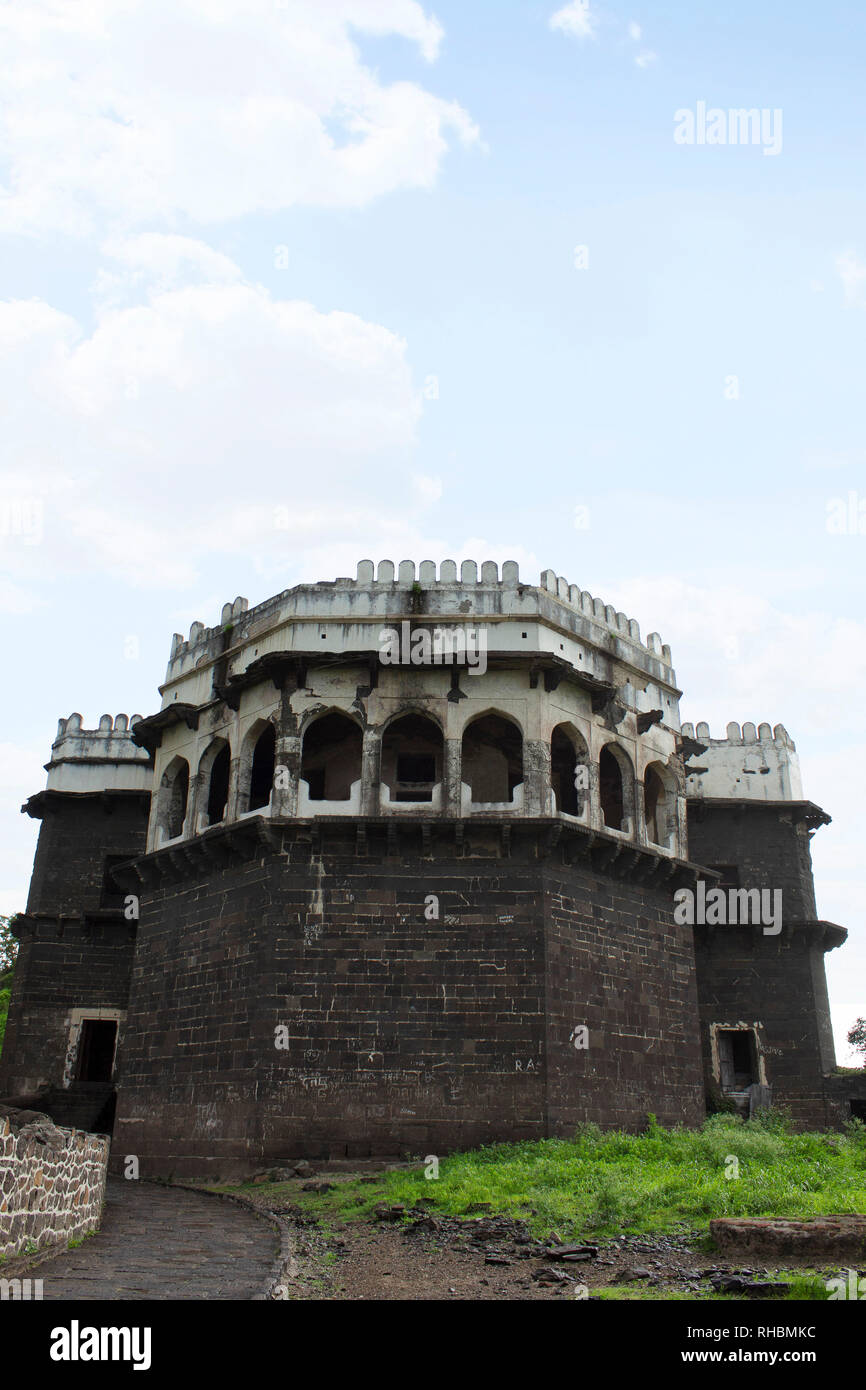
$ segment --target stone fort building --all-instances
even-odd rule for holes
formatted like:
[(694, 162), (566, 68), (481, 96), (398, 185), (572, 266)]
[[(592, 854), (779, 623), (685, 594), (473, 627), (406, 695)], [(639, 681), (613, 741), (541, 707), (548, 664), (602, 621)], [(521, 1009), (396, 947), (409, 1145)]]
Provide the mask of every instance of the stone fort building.
[[(89, 731), (76, 713), (60, 721), (44, 787), (22, 808), (41, 823), (0, 1073), (0, 1094), (34, 1093), (57, 1121), (114, 1130), (115, 1165), (135, 1153), (143, 1175), (240, 1175), (286, 1159), (436, 1153), (492, 1141), (568, 1134), (581, 1120), (638, 1130), (652, 1111), (663, 1124), (699, 1125), (709, 1106), (784, 1102), (802, 1125), (827, 1127), (863, 1110), (863, 1085), (836, 1072), (823, 958), (847, 933), (817, 917), (808, 842), (830, 816), (803, 797), (795, 747), (782, 725), (729, 725), (724, 740), (682, 723), (670, 649), (613, 608), (546, 570), (537, 585), (521, 581), (516, 563), (403, 564), (360, 562), (356, 578), (294, 587), (250, 610), (243, 598), (225, 606), (220, 624), (173, 638), (160, 711), (147, 717), (105, 716)], [(715, 891), (741, 908), (781, 893), (781, 919), (685, 920), (677, 904)]]

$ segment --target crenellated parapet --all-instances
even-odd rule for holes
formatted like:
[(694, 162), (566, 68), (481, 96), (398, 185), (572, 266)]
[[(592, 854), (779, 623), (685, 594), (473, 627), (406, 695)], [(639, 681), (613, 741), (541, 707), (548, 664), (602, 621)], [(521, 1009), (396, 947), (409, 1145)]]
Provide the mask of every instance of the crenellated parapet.
[(152, 777), (152, 761), (147, 751), (133, 743), (132, 733), (141, 716), (137, 714), (102, 715), (97, 728), (87, 729), (83, 727), (81, 714), (74, 712), (67, 718), (60, 718), (49, 762), (45, 765), (48, 772), (47, 790), (82, 794), (103, 791), (149, 791)]
[[(642, 645), (639, 624), (599, 598), (573, 584), (549, 569), (542, 572), (540, 582), (542, 587), (575, 610), (604, 625), (611, 631), (622, 635), (638, 645)], [(650, 633), (644, 648), (670, 668), (672, 662), (670, 647), (662, 642), (658, 633)]]
[(803, 799), (801, 772), (795, 745), (783, 725), (730, 722), (727, 726), (725, 739), (712, 739), (708, 723), (702, 721), (695, 726), (690, 723), (682, 724), (683, 739), (695, 739), (703, 750), (693, 754), (686, 764), (686, 793), (691, 798), (743, 800), (750, 801), (799, 801)]
[[(242, 596), (223, 606), (220, 624), (209, 628), (199, 621), (193, 623), (186, 641), (180, 633), (173, 636), (166, 676), (166, 687), (228, 654), (238, 672), (237, 654), (245, 645), (260, 642), (259, 656), (271, 649), (318, 651), (324, 653), (376, 650), (379, 626), (412, 615), (419, 623), (439, 621), (466, 626), (485, 624), (490, 650), (536, 649), (569, 656), (555, 632), (582, 644), (570, 654), (602, 680), (610, 675), (594, 666), (596, 654), (601, 661), (617, 660), (673, 690), (676, 682), (669, 649), (654, 632), (643, 642), (638, 622), (546, 569), (537, 585), (521, 583), (518, 563), (466, 560), (459, 564), (446, 558), (438, 566), (432, 561), (359, 561), (356, 577), (296, 586), (252, 608)], [(538, 625), (530, 635), (524, 625), (534, 619)], [(167, 699), (181, 698), (173, 690)]]

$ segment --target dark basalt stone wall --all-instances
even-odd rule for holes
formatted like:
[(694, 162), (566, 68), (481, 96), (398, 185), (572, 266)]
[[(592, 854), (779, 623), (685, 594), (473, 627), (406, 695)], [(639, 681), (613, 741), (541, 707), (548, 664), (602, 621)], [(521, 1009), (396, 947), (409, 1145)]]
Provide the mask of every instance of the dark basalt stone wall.
[[(438, 1154), (487, 1142), (566, 1132), (581, 1118), (642, 1129), (650, 1109), (665, 1123), (701, 1121), (703, 1106), (691, 931), (673, 926), (670, 889), (644, 887), (593, 869), (589, 860), (564, 864), (562, 849), (548, 853), (547, 827), (513, 823), (506, 849), (499, 827), (467, 826), (465, 843), (457, 847), (454, 828), (436, 827), (425, 845), (420, 826), (370, 832), (360, 847), (354, 822), (321, 826), (321, 841), (301, 825), (276, 832), (278, 844), (257, 849), (246, 862), (213, 863), (208, 871), (175, 856), (177, 879), (142, 888), (142, 912), (120, 1068), (114, 1163), (135, 1152), (143, 1175), (238, 1175), (290, 1157), (356, 1157), (374, 1154)], [(589, 1027), (589, 1048), (577, 1050), (571, 1037), (578, 1023)]]
[(149, 797), (137, 793), (81, 796), (45, 792), (34, 801), (34, 812), (42, 817), (26, 914), (19, 922), (20, 942), (10, 1009), (0, 1065), (0, 1094), (17, 1094), (62, 1082), (68, 1042), (68, 1021), (71, 1008), (126, 1008), (135, 942), (136, 923), (124, 919), (121, 893), (105, 893), (105, 860), (135, 857), (144, 850)]
[(768, 1081), (774, 1101), (790, 1107), (802, 1127), (822, 1127), (844, 1118), (825, 1077), (834, 1067), (834, 1051), (823, 952), (845, 939), (840, 929), (816, 920), (808, 826), (803, 808), (795, 803), (785, 808), (738, 803), (714, 807), (689, 803), (689, 852), (707, 866), (735, 866), (741, 888), (780, 889), (782, 894), (782, 932), (766, 936), (760, 925), (695, 927), (697, 978), (705, 1072), (710, 1077), (710, 1032), (712, 1023), (760, 1022)]

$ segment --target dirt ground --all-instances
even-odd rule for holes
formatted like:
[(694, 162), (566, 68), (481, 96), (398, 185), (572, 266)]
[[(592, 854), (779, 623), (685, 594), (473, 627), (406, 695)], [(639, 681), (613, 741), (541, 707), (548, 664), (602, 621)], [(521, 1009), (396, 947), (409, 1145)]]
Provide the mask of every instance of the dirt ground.
[[(252, 1192), (253, 1202), (280, 1212), (292, 1225), (295, 1256), (282, 1296), (294, 1300), (554, 1300), (598, 1297), (600, 1288), (616, 1286), (632, 1289), (635, 1296), (706, 1298), (724, 1292), (747, 1298), (775, 1297), (759, 1285), (769, 1277), (778, 1277), (781, 1267), (745, 1265), (705, 1252), (705, 1235), (698, 1231), (577, 1243), (552, 1230), (537, 1240), (524, 1221), (480, 1212), (467, 1217), (443, 1217), (418, 1208), (406, 1213), (383, 1207), (379, 1219), (344, 1222), (331, 1217), (321, 1225), (283, 1187), (281, 1197)], [(831, 1277), (835, 1270), (801, 1266), (800, 1272)], [(719, 1284), (734, 1275), (744, 1287)], [(789, 1258), (783, 1269), (793, 1268)]]

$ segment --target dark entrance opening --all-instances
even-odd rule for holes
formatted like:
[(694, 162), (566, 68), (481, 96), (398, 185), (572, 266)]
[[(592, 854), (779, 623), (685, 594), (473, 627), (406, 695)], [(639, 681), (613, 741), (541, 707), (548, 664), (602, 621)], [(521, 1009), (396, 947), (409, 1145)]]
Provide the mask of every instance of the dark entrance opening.
[(464, 730), (462, 745), (462, 781), (471, 788), (471, 801), (476, 804), (500, 804), (513, 802), (515, 789), (524, 781), (522, 731), (512, 722), (494, 713), (478, 716)]
[(755, 1036), (752, 1030), (740, 1030), (727, 1029), (718, 1031), (718, 1043), (720, 1070), (720, 1082), (723, 1090), (741, 1091), (759, 1082)]
[(623, 829), (624, 805), (624, 795), (622, 773), (616, 756), (606, 747), (601, 750), (599, 765), (599, 786), (600, 802), (605, 826), (619, 830)]
[(431, 755), (397, 754), (397, 784), (408, 784), (408, 791), (398, 790), (397, 799), (409, 799), (417, 794), (417, 799), (432, 800), (432, 786), (435, 780), (435, 758)]
[(850, 1112), (851, 1119), (859, 1119), (866, 1124), (866, 1100), (851, 1099), (849, 1102)]
[(78, 1054), (78, 1069), (77, 1080), (84, 1082), (109, 1082), (112, 1076), (117, 1028), (117, 1021), (85, 1019), (81, 1025)]
[(224, 746), (216, 756), (211, 768), (207, 812), (209, 825), (216, 825), (224, 819), (228, 800), (230, 761), (230, 754), (228, 746)]
[(269, 725), (256, 742), (252, 761), (249, 808), (251, 810), (267, 807), (270, 801), (274, 779), (276, 742), (274, 725)]
[(345, 715), (335, 712), (320, 717), (313, 722), (304, 734), (302, 753), (301, 779), (307, 782), (310, 800), (350, 801), (352, 786), (361, 778), (362, 748), (363, 737), (360, 727)]
[(414, 803), (432, 803), (435, 786), (443, 764), (443, 743), (441, 730), (433, 721), (421, 714), (412, 713), (401, 716), (390, 723), (384, 733), (382, 743), (381, 780), (388, 790), (389, 799), (393, 802)]
[(553, 732), (551, 746), (551, 781), (555, 796), (558, 811), (573, 816), (579, 816), (581, 803), (576, 785), (577, 756), (573, 744), (561, 727), (557, 726)]
[(118, 909), (123, 908), (126, 896), (124, 889), (120, 888), (114, 880), (112, 874), (113, 869), (129, 859), (130, 855), (109, 855), (104, 858), (104, 869), (100, 900), (100, 908)]
[(172, 774), (167, 773), (164, 782), (167, 792), (166, 837), (172, 840), (182, 834), (187, 810), (189, 783), (189, 764), (184, 760), (176, 759), (173, 765), (174, 770)]

